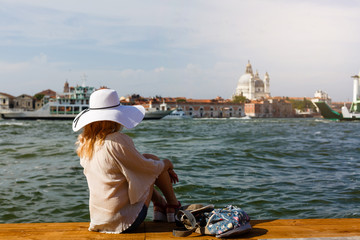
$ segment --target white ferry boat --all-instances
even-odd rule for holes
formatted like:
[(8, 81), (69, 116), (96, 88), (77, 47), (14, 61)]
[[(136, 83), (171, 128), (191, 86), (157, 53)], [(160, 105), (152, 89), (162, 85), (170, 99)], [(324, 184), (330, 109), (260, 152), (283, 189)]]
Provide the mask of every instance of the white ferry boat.
[(250, 116), (246, 115), (242, 117), (230, 117), (230, 119), (237, 119), (244, 120), (248, 120), (252, 119)]
[(163, 118), (164, 119), (169, 120), (173, 120), (188, 119), (192, 119), (192, 117), (188, 115), (184, 114), (186, 113), (180, 109), (177, 109), (173, 111), (168, 115)]
[[(72, 91), (67, 93), (66, 92), (56, 96), (56, 99), (51, 99), (53, 98), (46, 99), (44, 106), (39, 109), (33, 111), (29, 111), (18, 109), (14, 109), (0, 110), (0, 114), (1, 118), (5, 119), (28, 120), (71, 120), (75, 118), (77, 114), (89, 107), (89, 100), (91, 93), (95, 91), (95, 87), (83, 86), (74, 87)], [(172, 112), (171, 110), (159, 110), (152, 108), (146, 108), (144, 120), (160, 119)]]

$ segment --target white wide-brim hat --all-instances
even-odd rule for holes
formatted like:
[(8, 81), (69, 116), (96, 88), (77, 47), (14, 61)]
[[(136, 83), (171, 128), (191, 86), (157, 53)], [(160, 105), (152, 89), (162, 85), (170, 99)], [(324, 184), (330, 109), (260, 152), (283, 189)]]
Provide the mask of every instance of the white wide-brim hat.
[(125, 127), (129, 129), (133, 128), (140, 123), (143, 119), (145, 115), (145, 110), (143, 106), (139, 105), (134, 106), (120, 105), (120, 101), (118, 95), (116, 91), (111, 89), (101, 89), (92, 93), (90, 96), (89, 108), (84, 110), (77, 115), (74, 120), (72, 125), (73, 131), (77, 132), (79, 130), (88, 124), (98, 121), (112, 121), (121, 124)]

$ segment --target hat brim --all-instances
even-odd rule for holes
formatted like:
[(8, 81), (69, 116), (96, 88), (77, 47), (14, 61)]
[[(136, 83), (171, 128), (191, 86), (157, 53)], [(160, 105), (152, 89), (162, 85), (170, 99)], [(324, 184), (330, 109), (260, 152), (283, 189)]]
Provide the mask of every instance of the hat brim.
[(114, 108), (100, 109), (88, 109), (84, 110), (78, 114), (73, 122), (72, 128), (74, 132), (77, 132), (88, 124), (98, 121), (111, 121), (116, 122), (120, 124), (129, 129), (133, 128), (139, 124), (143, 119), (145, 115), (145, 110), (143, 106), (139, 105), (133, 106), (120, 105)]

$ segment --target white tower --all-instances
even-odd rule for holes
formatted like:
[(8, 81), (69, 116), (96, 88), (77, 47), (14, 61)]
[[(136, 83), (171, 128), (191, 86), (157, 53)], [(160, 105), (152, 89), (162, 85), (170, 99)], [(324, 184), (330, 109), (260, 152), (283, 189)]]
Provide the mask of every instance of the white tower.
[(359, 75), (352, 76), (353, 80), (354, 78), (353, 85), (353, 102), (357, 102), (357, 101), (359, 98), (359, 80), (360, 72)]
[(359, 84), (360, 72), (359, 75), (355, 75), (351, 77), (354, 78), (353, 87), (353, 102), (350, 109), (350, 112), (358, 112), (360, 108), (359, 90)]

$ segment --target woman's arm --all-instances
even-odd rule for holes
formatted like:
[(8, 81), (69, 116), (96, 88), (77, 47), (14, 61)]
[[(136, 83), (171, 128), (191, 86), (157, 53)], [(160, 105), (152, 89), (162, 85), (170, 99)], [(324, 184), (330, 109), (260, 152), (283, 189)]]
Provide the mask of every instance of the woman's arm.
[[(171, 179), (171, 182), (174, 184), (178, 182), (179, 182), (178, 177), (174, 170), (172, 169), (174, 168), (172, 162), (170, 160), (166, 159), (163, 159), (165, 160), (161, 160), (165, 163), (164, 170), (167, 170)], [(148, 154), (147, 153), (143, 154), (143, 156), (148, 159), (159, 160), (160, 160), (160, 158), (152, 154)]]
[(150, 159), (156, 160), (160, 160), (160, 158), (152, 154), (149, 154), (145, 153), (143, 154), (142, 154), (145, 158)]

